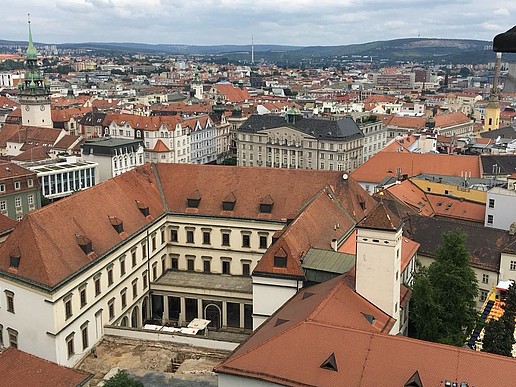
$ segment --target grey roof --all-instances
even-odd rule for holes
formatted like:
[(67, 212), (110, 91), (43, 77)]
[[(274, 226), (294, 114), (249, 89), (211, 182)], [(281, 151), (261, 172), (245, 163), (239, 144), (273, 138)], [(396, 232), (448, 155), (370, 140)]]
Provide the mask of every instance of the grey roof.
[(485, 175), (494, 175), (494, 166), (497, 165), (498, 169), (497, 175), (510, 175), (516, 172), (516, 155), (509, 154), (511, 155), (481, 155), (481, 163), (482, 173)]
[(498, 129), (480, 133), (481, 138), (488, 138), (496, 140), (499, 136), (501, 138), (512, 139), (516, 139), (516, 129), (511, 126), (507, 126), (507, 127), (500, 128)]
[(471, 188), (475, 186), (484, 186), (488, 188), (495, 186), (501, 186), (505, 185), (505, 182), (486, 178), (468, 178), (466, 183), (463, 177), (423, 173), (413, 177), (415, 178), (422, 179), (427, 181), (436, 182), (446, 184), (454, 185), (460, 187), (467, 187)]
[(90, 151), (93, 150), (93, 154), (98, 155), (115, 155), (115, 149), (118, 149), (122, 147), (126, 147), (134, 151), (139, 145), (143, 146), (143, 141), (140, 139), (126, 139), (116, 138), (104, 137), (102, 138), (87, 140), (81, 145), (84, 154), (90, 154)]
[(286, 126), (297, 130), (305, 134), (312, 136), (317, 139), (334, 140), (343, 140), (348, 141), (357, 138), (363, 137), (363, 134), (358, 126), (351, 117), (347, 117), (337, 120), (332, 120), (317, 118), (306, 118), (301, 116), (297, 116), (294, 123), (288, 123), (284, 116), (270, 115), (251, 115), (248, 119), (238, 130), (240, 132), (246, 132), (255, 133), (264, 130), (277, 128)]
[(303, 259), (302, 266), (308, 281), (317, 282), (322, 282), (331, 278), (348, 272), (355, 265), (355, 255), (337, 252), (329, 250), (315, 249), (311, 248)]
[(252, 278), (249, 276), (234, 276), (218, 274), (199, 273), (197, 272), (179, 271), (169, 270), (153, 283), (153, 285), (172, 285), (181, 288), (188, 288), (197, 289), (214, 290), (227, 291), (252, 294)]

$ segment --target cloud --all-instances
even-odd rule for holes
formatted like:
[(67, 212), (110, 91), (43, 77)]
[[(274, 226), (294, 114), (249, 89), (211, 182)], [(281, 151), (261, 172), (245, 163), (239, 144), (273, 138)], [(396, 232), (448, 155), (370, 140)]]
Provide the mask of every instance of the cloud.
[(502, 0), (489, 3), (484, 0), (436, 0), (429, 2), (405, 0), (189, 0), (18, 0), (13, 2), (8, 16), (2, 20), (2, 33), (0, 39), (26, 40), (26, 10), (31, 10), (33, 32), (36, 40), (50, 43), (96, 41), (130, 41), (150, 43), (217, 44), (249, 44), (251, 34), (255, 36), (255, 42), (300, 45), (338, 45), (417, 36), (443, 38), (468, 38), (484, 40), (491, 40), (495, 32), (504, 32), (513, 26), (510, 14), (516, 12), (516, 1)]

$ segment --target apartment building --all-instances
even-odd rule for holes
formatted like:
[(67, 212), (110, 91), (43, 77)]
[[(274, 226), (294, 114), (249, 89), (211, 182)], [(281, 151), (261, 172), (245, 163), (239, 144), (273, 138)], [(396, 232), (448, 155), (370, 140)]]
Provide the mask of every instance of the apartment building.
[(360, 113), (355, 115), (354, 114), (354, 119), (364, 136), (363, 141), (363, 152), (362, 163), (368, 160), (385, 146), (387, 142), (387, 128), (379, 117), (374, 115)]
[(253, 115), (237, 129), (237, 164), (243, 166), (253, 166), (283, 168), (352, 171), (361, 164), (363, 157), (363, 144), (364, 136), (354, 120), (350, 117), (334, 120), (311, 118), (304, 118), (298, 109), (289, 109), (285, 117), (268, 115)]
[(3, 161), (0, 165), (0, 213), (16, 220), (21, 220), (23, 216), (32, 211), (41, 207), (41, 200), (40, 185), (36, 173), (13, 163)]

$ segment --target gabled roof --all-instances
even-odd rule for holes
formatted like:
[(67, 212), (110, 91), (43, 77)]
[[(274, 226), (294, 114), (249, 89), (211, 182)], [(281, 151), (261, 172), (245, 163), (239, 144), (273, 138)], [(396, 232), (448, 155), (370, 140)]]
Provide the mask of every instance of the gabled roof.
[(393, 320), (355, 293), (346, 281), (346, 277), (341, 276), (313, 287), (303, 289), (286, 303), (243, 343), (233, 353), (230, 357), (214, 370), (219, 373), (241, 376), (289, 386), (376, 386), (380, 384), (388, 386), (413, 386), (419, 379), (425, 386), (444, 385), (445, 380), (455, 383), (467, 382), (471, 386), (493, 385), (493, 373), (485, 370), (496, 370), (496, 385), (501, 386), (513, 386), (516, 372), (516, 363), (515, 359), (439, 344), (386, 334), (389, 330)]
[(92, 374), (79, 370), (65, 367), (43, 359), (11, 347), (0, 352), (0, 373), (2, 376), (2, 384), (6, 386), (15, 387), (24, 387), (28, 386), (35, 387), (45, 387), (49, 386), (60, 387), (73, 387), (84, 386), (93, 376)]
[(399, 229), (402, 225), (402, 221), (380, 200), (372, 210), (358, 223), (357, 227), (364, 228), (382, 230), (395, 231)]
[(431, 154), (427, 153), (423, 154), (400, 152), (379, 152), (351, 173), (356, 181), (363, 182), (379, 183), (387, 176), (397, 176), (399, 170), (401, 175), (406, 174), (410, 177), (423, 173), (450, 175), (455, 176), (459, 176), (466, 171), (471, 173), (471, 177), (480, 177), (481, 175), (478, 156), (453, 155), (441, 154)]

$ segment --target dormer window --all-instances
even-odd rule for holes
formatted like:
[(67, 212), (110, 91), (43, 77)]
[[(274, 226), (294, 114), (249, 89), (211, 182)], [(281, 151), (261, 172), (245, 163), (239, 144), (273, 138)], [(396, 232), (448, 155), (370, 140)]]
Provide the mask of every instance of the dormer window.
[(15, 181), (14, 184), (14, 188), (15, 190), (19, 190), (21, 189), (21, 185), (19, 181)]
[(118, 234), (122, 233), (124, 230), (123, 226), (123, 222), (118, 218), (113, 216), (109, 216), (109, 220), (114, 229), (116, 230)]
[(92, 246), (92, 241), (88, 238), (82, 235), (76, 234), (75, 236), (77, 242), (79, 246), (85, 254), (89, 254), (93, 251)]
[(274, 258), (274, 267), (277, 268), (286, 268), (287, 266), (287, 255), (283, 248), (281, 248), (275, 253)]
[(20, 250), (17, 248), (11, 252), (10, 257), (10, 268), (14, 269), (18, 269), (21, 257)]
[(271, 196), (269, 195), (267, 195), (267, 196), (261, 199), (259, 204), (260, 206), (260, 213), (271, 213), (274, 202)]
[(226, 211), (233, 211), (236, 202), (236, 198), (232, 191), (231, 193), (226, 196), (223, 200), (223, 210)]
[(145, 217), (149, 215), (150, 214), (149, 209), (149, 207), (144, 203), (138, 200), (136, 200), (136, 205), (137, 203), (138, 208), (140, 211)]
[(201, 199), (201, 195), (199, 191), (197, 190), (195, 190), (187, 199), (187, 206), (190, 208), (198, 208)]
[(338, 371), (335, 355), (333, 352), (320, 366), (321, 368), (333, 371)]

